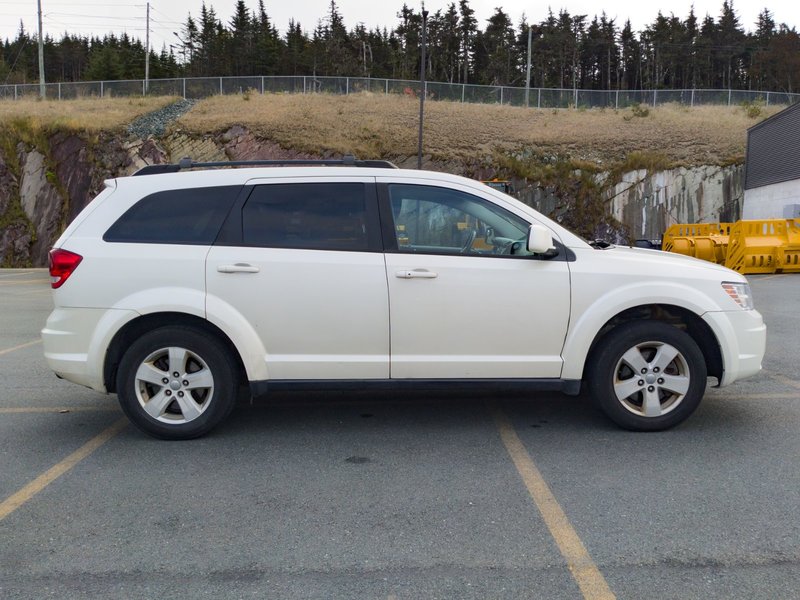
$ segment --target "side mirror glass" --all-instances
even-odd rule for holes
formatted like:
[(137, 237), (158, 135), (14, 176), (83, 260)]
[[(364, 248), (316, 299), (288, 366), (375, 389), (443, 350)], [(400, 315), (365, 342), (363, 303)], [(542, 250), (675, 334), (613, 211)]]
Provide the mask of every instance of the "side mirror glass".
[(527, 247), (528, 251), (537, 254), (547, 254), (554, 246), (552, 236), (548, 229), (541, 225), (534, 224), (529, 227), (527, 242)]

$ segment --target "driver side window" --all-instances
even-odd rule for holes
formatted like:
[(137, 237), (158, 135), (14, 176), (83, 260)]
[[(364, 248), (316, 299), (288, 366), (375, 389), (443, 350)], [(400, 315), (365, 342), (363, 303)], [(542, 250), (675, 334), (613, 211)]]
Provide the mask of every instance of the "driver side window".
[(528, 225), (524, 220), (481, 198), (455, 190), (431, 186), (400, 184), (390, 184), (389, 194), (394, 222), (398, 251), (411, 253), (458, 254), (478, 256), (505, 255), (529, 255), (525, 247)]

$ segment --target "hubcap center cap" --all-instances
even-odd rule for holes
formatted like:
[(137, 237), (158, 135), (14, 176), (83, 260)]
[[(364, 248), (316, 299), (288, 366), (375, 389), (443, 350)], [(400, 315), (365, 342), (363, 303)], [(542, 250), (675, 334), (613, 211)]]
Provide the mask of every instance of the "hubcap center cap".
[(181, 382), (178, 380), (172, 380), (169, 385), (169, 387), (174, 391), (178, 391), (181, 387)]
[(645, 379), (648, 384), (652, 384), (656, 382), (657, 378), (655, 374), (650, 373), (646, 375)]

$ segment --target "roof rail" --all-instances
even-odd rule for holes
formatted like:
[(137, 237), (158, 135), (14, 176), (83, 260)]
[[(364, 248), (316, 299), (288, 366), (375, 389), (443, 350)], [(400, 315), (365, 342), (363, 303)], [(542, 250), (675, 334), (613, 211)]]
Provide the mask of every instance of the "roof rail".
[(309, 159), (275, 160), (220, 161), (216, 162), (195, 162), (189, 157), (184, 157), (176, 164), (159, 164), (146, 166), (136, 171), (133, 176), (147, 175), (179, 172), (184, 169), (201, 168), (277, 166), (343, 166), (381, 168), (398, 168), (392, 162), (383, 160), (358, 160), (352, 155), (348, 154), (339, 159)]

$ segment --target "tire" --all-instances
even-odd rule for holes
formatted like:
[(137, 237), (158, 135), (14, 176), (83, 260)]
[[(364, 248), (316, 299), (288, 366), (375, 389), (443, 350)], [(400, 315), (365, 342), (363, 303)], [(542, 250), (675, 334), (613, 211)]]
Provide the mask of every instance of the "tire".
[(181, 440), (196, 438), (205, 434), (226, 418), (235, 405), (238, 388), (237, 366), (228, 349), (215, 337), (192, 327), (173, 326), (156, 329), (143, 335), (132, 344), (122, 357), (117, 374), (117, 393), (122, 409), (134, 425), (147, 434), (160, 439)]
[(655, 431), (667, 429), (681, 423), (694, 412), (704, 395), (707, 379), (707, 369), (704, 357), (697, 344), (687, 333), (663, 322), (648, 320), (623, 324), (614, 329), (599, 341), (587, 367), (587, 376), (592, 399), (609, 418), (623, 428), (635, 431)]

